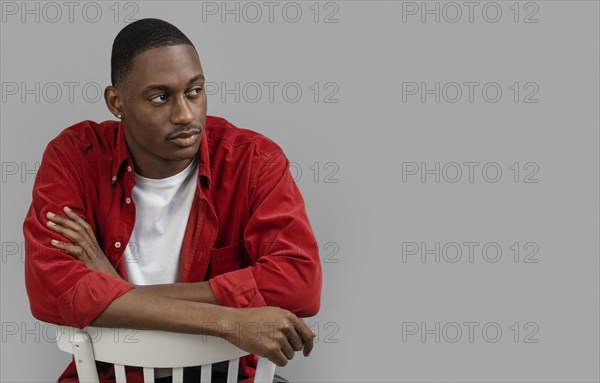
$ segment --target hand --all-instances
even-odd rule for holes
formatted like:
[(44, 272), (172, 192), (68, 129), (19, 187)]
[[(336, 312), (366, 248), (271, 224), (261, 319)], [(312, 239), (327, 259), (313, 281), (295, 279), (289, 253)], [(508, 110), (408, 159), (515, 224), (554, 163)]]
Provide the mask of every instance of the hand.
[(61, 234), (71, 240), (74, 244), (67, 243), (58, 241), (54, 239), (50, 242), (53, 246), (66, 251), (75, 258), (83, 262), (89, 269), (103, 272), (109, 275), (121, 278), (103, 252), (98, 243), (90, 225), (81, 217), (76, 214), (66, 206), (64, 210), (67, 217), (64, 217), (48, 212), (46, 216), (49, 220), (47, 223), (48, 228)]
[(255, 308), (236, 309), (226, 323), (222, 336), (231, 343), (246, 351), (259, 356), (267, 358), (278, 366), (284, 366), (294, 357), (294, 352), (302, 350), (306, 358), (313, 348), (313, 339), (316, 335), (302, 320), (289, 311), (275, 307), (261, 307)]

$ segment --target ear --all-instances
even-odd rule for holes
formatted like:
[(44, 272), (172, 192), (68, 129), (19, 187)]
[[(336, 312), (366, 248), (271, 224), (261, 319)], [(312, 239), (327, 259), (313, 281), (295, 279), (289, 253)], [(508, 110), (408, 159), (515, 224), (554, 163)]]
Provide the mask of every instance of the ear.
[(120, 98), (119, 92), (116, 87), (111, 86), (107, 86), (104, 92), (104, 96), (106, 104), (109, 110), (113, 115), (118, 116), (123, 114), (121, 96)]

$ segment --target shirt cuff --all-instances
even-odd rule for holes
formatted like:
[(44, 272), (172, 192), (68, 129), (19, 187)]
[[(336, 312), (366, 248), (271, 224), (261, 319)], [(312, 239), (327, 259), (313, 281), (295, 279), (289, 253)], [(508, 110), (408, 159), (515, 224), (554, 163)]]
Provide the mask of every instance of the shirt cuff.
[(225, 273), (217, 276), (209, 280), (209, 284), (220, 305), (237, 308), (258, 307), (268, 306), (260, 293), (253, 274), (251, 266), (246, 268)]
[(72, 326), (82, 329), (87, 326), (102, 313), (111, 302), (135, 287), (127, 282), (115, 277), (110, 276), (101, 272), (90, 272), (82, 278), (70, 289), (58, 297), (58, 302), (59, 312), (63, 319)]

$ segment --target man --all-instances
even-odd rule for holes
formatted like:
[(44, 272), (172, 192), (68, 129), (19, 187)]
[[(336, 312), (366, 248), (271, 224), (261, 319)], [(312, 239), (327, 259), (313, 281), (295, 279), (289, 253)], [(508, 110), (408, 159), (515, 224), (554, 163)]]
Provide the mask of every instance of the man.
[[(298, 350), (309, 356), (315, 335), (298, 316), (314, 316), (320, 308), (321, 268), (315, 239), (308, 221), (302, 197), (290, 175), (289, 162), (279, 146), (259, 133), (235, 127), (224, 119), (208, 116), (204, 84), (205, 78), (195, 47), (183, 33), (166, 21), (144, 18), (125, 27), (114, 40), (111, 62), (111, 85), (104, 90), (107, 107), (120, 121), (82, 122), (66, 129), (47, 145), (33, 189), (33, 200), (23, 225), (26, 250), (25, 278), (32, 313), (38, 320), (81, 328), (92, 326), (141, 328), (219, 336), (254, 355), (264, 356), (282, 367)], [(78, 382), (73, 361), (58, 379), (62, 382)], [(110, 365), (96, 363), (102, 380), (112, 381), (115, 375)], [(244, 359), (240, 370), (250, 378), (257, 359), (252, 355)], [(127, 369), (128, 381), (143, 381), (140, 369)], [(165, 371), (156, 371), (160, 378)]]

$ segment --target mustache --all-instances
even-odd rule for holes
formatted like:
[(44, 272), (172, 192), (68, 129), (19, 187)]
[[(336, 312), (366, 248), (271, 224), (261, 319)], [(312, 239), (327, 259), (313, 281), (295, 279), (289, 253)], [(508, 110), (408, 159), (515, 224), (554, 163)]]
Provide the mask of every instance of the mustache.
[(178, 134), (183, 132), (184, 133), (201, 133), (203, 129), (199, 126), (194, 124), (190, 124), (186, 126), (179, 127), (170, 132), (167, 136), (169, 139)]

